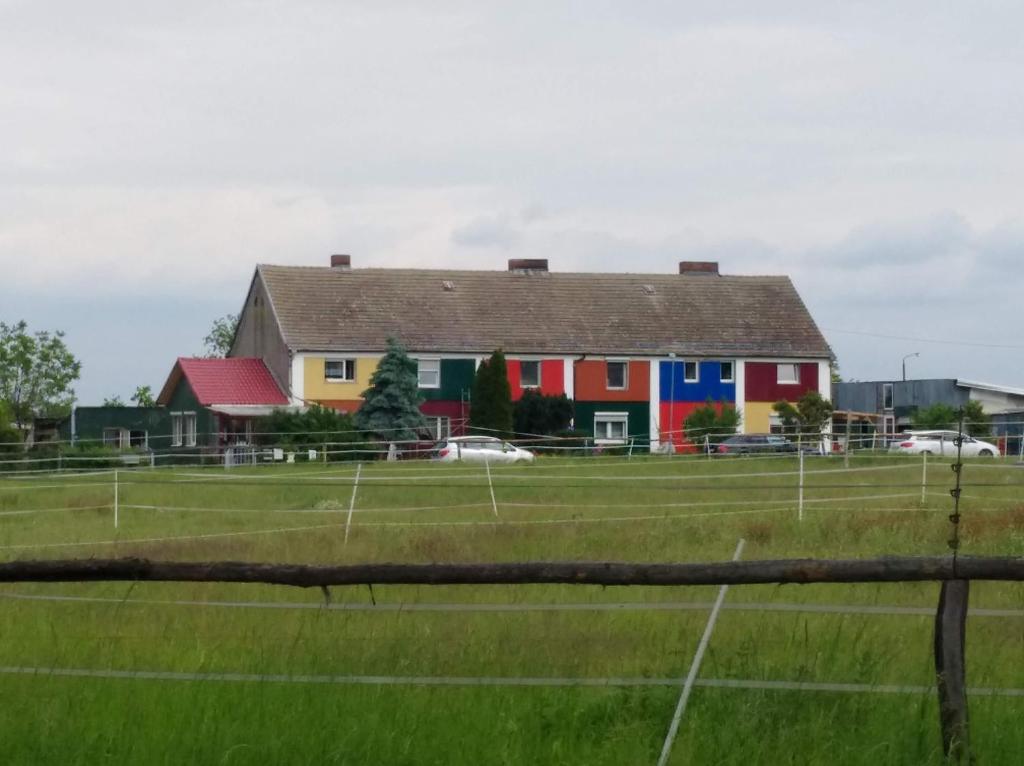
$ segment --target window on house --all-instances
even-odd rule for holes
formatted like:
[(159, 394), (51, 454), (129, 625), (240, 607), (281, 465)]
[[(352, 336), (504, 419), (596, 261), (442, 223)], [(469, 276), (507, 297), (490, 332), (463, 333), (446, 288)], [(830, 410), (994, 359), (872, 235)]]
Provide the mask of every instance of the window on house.
[(171, 447), (180, 447), (183, 443), (183, 414), (179, 412), (177, 413), (171, 413), (172, 429)]
[(596, 443), (624, 442), (628, 434), (628, 413), (595, 413), (594, 422), (594, 435)]
[(883, 383), (883, 409), (888, 410), (893, 409), (894, 387), (892, 383)]
[(520, 386), (524, 388), (539, 387), (541, 383), (541, 366), (539, 361), (520, 361)]
[(335, 382), (355, 382), (355, 377), (356, 359), (340, 359), (338, 360), (327, 360), (325, 363), (325, 380)]
[(116, 449), (122, 449), (128, 446), (129, 440), (129, 433), (124, 429), (117, 427), (103, 428), (103, 443), (104, 447)]
[(799, 365), (795, 364), (786, 363), (777, 365), (777, 384), (795, 384), (799, 383)]
[(447, 416), (426, 416), (428, 438), (436, 440), (443, 440), (451, 437), (451, 419)]
[(418, 386), (421, 388), (440, 388), (440, 359), (420, 359), (418, 362)]
[(720, 377), (721, 382), (734, 382), (734, 363), (731, 361), (722, 361), (720, 367), (721, 370)]
[(607, 361), (607, 388), (611, 390), (625, 390), (628, 386), (628, 363), (625, 361)]
[(195, 412), (187, 412), (183, 414), (183, 420), (184, 442), (185, 446), (192, 447), (196, 446), (197, 442), (197, 417)]
[(131, 447), (145, 449), (148, 445), (148, 433), (144, 430), (131, 430), (128, 435), (129, 439), (129, 443)]
[(783, 434), (785, 430), (781, 416), (776, 413), (769, 414), (769, 434)]
[(699, 370), (697, 362), (684, 362), (684, 382), (691, 383), (699, 382)]

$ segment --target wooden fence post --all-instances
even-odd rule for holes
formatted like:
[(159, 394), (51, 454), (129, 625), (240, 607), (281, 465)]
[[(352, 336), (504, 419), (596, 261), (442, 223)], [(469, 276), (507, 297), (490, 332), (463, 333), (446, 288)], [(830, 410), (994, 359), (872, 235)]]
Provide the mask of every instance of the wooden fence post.
[(944, 581), (941, 587), (935, 626), (935, 662), (940, 711), (940, 722), (944, 753), (951, 763), (970, 763), (968, 714), (964, 653), (965, 647), (965, 632), (969, 590), (969, 580), (960, 579)]

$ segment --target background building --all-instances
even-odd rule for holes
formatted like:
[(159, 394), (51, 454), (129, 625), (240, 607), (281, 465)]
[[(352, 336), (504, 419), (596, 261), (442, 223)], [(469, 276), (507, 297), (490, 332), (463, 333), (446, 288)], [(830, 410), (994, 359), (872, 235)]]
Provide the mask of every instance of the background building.
[(781, 276), (724, 276), (712, 262), (680, 262), (678, 274), (552, 273), (546, 259), (510, 260), (507, 271), (388, 269), (352, 269), (350, 256), (332, 256), (330, 267), (258, 266), (249, 288), (230, 355), (260, 358), (294, 405), (318, 403), (344, 411), (356, 411), (390, 336), (401, 342), (418, 362), (423, 408), (437, 437), (461, 432), (468, 418), (473, 374), (480, 361), (499, 347), (506, 355), (513, 400), (529, 389), (567, 396), (574, 401), (576, 430), (613, 442), (636, 436), (656, 449), (671, 434), (678, 447), (684, 418), (709, 399), (734, 405), (741, 411), (745, 432), (768, 432), (772, 423), (771, 405), (780, 399), (795, 401), (811, 390), (829, 399), (831, 351), (788, 277)]

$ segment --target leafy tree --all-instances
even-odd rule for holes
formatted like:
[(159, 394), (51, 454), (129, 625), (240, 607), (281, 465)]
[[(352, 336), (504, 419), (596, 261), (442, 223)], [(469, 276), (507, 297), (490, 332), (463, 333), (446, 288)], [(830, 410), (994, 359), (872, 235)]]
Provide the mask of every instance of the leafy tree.
[(499, 349), (493, 352), (489, 360), (482, 361), (474, 378), (471, 396), (470, 427), (492, 433), (496, 436), (509, 436), (513, 430), (513, 410), (511, 396), (511, 388), (508, 380), (507, 365), (503, 352)]
[(992, 437), (991, 420), (991, 416), (985, 413), (981, 402), (974, 400), (970, 400), (964, 406), (964, 430), (970, 435), (983, 438)]
[(147, 385), (137, 387), (130, 400), (140, 407), (152, 407), (156, 406), (156, 402), (152, 392), (151, 387)]
[[(919, 430), (958, 430), (960, 419), (959, 409), (951, 405), (943, 403), (937, 403), (928, 407), (916, 409), (911, 416), (912, 427)], [(980, 402), (972, 400), (964, 404), (964, 431), (971, 436), (985, 437), (991, 435), (991, 419), (984, 411)]]
[(684, 421), (684, 430), (688, 439), (695, 444), (703, 443), (705, 435), (711, 443), (716, 443), (736, 433), (741, 421), (741, 417), (735, 406), (723, 401), (716, 405), (710, 397), (703, 406), (693, 411)]
[[(354, 445), (365, 438), (357, 431), (353, 417), (319, 405), (314, 405), (303, 411), (276, 409), (268, 416), (258, 419), (256, 430), (260, 443), (298, 450), (321, 449), (326, 442), (336, 448), (339, 444)], [(361, 459), (358, 453), (342, 452), (337, 458), (341, 460), (354, 460)]]
[(210, 332), (204, 339), (204, 349), (206, 358), (221, 358), (226, 357), (230, 350), (238, 324), (239, 316), (235, 314), (228, 314), (214, 320)]
[(102, 403), (102, 406), (107, 407), (125, 407), (127, 406), (123, 399), (118, 395), (113, 395), (115, 396), (105, 398)]
[(0, 455), (14, 453), (22, 449), (22, 440), (20, 434), (12, 425), (12, 416), (9, 407), (2, 401), (0, 401)]
[(79, 378), (81, 365), (64, 344), (64, 332), (38, 331), (30, 334), (26, 322), (21, 321), (11, 326), (0, 322), (0, 402), (5, 403), (19, 430), (23, 428), (37, 415), (56, 417), (68, 413), (74, 400), (72, 383)]
[(362, 393), (363, 402), (355, 416), (355, 422), (358, 428), (387, 440), (408, 441), (417, 439), (419, 433), (427, 427), (426, 420), (419, 409), (421, 398), (418, 386), (417, 363), (408, 356), (405, 350), (396, 340), (389, 338), (387, 342), (387, 351), (370, 379), (370, 387)]
[(551, 435), (564, 431), (568, 428), (573, 416), (573, 405), (564, 393), (556, 396), (543, 394), (531, 389), (524, 392), (521, 398), (513, 407), (513, 422), (515, 432), (522, 434)]
[(833, 412), (833, 405), (816, 391), (808, 391), (801, 397), (796, 406), (787, 401), (778, 401), (773, 406), (773, 410), (780, 416), (785, 431), (797, 430), (801, 433), (819, 434)]

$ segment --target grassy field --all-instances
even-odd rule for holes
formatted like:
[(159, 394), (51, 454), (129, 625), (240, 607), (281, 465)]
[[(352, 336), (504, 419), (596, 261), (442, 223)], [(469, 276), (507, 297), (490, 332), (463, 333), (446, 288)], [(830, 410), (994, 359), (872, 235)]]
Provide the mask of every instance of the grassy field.
[[(270, 586), (77, 583), (0, 586), (0, 732), (5, 763), (654, 764), (717, 588), (604, 588), (573, 586), (333, 588), (329, 594)], [(798, 471), (793, 458), (747, 459), (590, 458), (541, 460), (532, 466), (491, 468), (497, 514), (484, 467), (407, 463), (362, 465), (351, 518), (355, 464), (118, 472), (118, 528), (113, 521), (113, 474), (0, 479), (0, 558), (10, 559), (133, 555), (182, 560), (228, 559), (311, 563), (578, 560), (689, 561), (729, 559), (742, 537), (745, 559), (946, 553), (952, 477), (947, 464), (933, 459), (922, 496), (922, 464), (916, 460), (876, 458), (806, 460), (803, 519), (798, 519)], [(940, 763), (936, 695), (928, 688), (892, 692), (765, 688), (764, 681), (930, 687), (932, 616), (938, 585), (746, 586), (731, 588), (673, 750), (673, 763)], [(1024, 469), (1012, 464), (979, 461), (964, 468), (963, 552), (1024, 555)], [(1024, 689), (1024, 617), (980, 611), (968, 623), (968, 683), (986, 689)], [(970, 703), (975, 747), (983, 763), (1016, 763), (1024, 746), (1024, 696), (975, 695)], [(1023, 610), (1024, 586), (976, 582), (971, 595), (972, 610)]]

